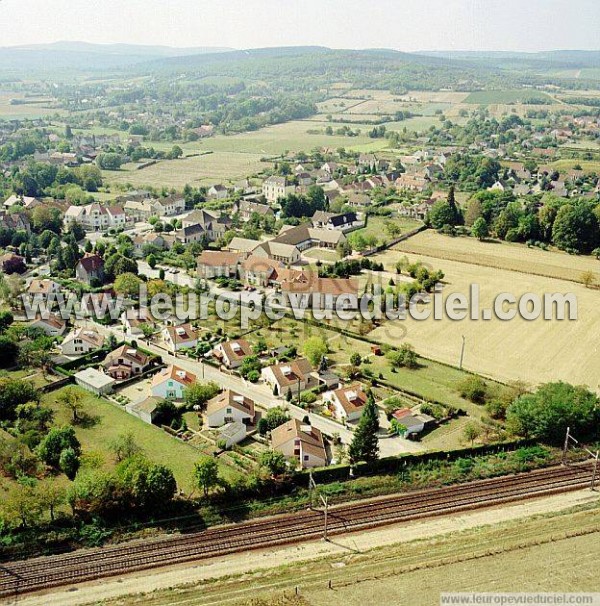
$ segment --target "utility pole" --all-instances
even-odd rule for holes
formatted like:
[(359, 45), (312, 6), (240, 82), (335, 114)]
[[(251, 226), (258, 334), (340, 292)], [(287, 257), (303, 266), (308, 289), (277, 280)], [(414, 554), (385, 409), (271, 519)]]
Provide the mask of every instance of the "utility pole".
[(599, 459), (600, 455), (600, 451), (597, 451), (595, 456), (593, 468), (593, 472), (591, 484), (591, 490), (594, 491), (595, 489), (595, 483), (598, 464)]
[(465, 347), (466, 342), (466, 338), (463, 334), (462, 337), (462, 342), (460, 358), (459, 365), (459, 369), (462, 370), (463, 366)]
[(323, 539), (324, 541), (328, 541), (328, 497), (323, 498), (321, 495), (321, 499), (324, 504), (324, 534)]
[(562, 464), (565, 465), (567, 464), (567, 454), (570, 436), (570, 427), (567, 427), (565, 439), (564, 443), (563, 452)]

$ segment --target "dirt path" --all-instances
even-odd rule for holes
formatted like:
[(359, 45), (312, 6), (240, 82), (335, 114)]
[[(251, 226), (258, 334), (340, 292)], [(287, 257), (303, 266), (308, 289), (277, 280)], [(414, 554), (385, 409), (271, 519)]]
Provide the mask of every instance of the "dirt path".
[[(564, 510), (577, 505), (597, 500), (598, 494), (584, 490), (529, 501), (512, 505), (456, 515), (394, 525), (379, 529), (336, 537), (333, 542), (310, 542), (304, 544), (232, 555), (194, 563), (124, 576), (60, 589), (46, 594), (20, 598), (18, 604), (22, 606), (77, 606), (85, 604), (95, 604), (102, 600), (115, 599), (121, 596), (143, 593), (211, 579), (254, 572), (288, 564), (317, 559), (327, 555), (361, 553), (379, 547), (428, 538), (487, 525), (521, 519), (534, 515)], [(17, 603), (13, 600), (2, 603), (8, 604)]]

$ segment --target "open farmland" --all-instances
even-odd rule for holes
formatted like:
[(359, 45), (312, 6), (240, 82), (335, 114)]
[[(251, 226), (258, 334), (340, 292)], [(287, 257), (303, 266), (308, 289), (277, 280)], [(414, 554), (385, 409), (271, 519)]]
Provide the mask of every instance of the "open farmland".
[[(8, 91), (0, 91), (0, 120), (31, 119), (56, 114), (54, 113), (62, 114), (66, 112), (52, 107), (54, 99), (37, 97), (25, 98), (22, 94)], [(20, 101), (16, 104), (11, 103), (12, 99)]]
[(180, 189), (187, 184), (198, 186), (216, 183), (234, 182), (263, 169), (260, 159), (260, 155), (245, 153), (213, 153), (192, 157), (182, 158), (175, 160), (162, 160), (139, 171), (136, 164), (125, 164), (120, 171), (104, 171), (104, 176), (109, 183), (130, 183), (136, 187), (151, 186), (159, 188), (163, 185)]
[(370, 337), (395, 345), (406, 340), (422, 355), (451, 364), (458, 364), (463, 336), (466, 340), (464, 368), (501, 380), (523, 380), (531, 384), (563, 379), (575, 384), (586, 384), (596, 391), (600, 388), (597, 377), (600, 371), (597, 334), (600, 329), (600, 310), (598, 306), (598, 292), (572, 282), (463, 262), (445, 260), (432, 256), (407, 254), (402, 250), (394, 249), (373, 257), (372, 260), (383, 262), (387, 269), (392, 269), (399, 258), (406, 254), (410, 262), (420, 261), (433, 268), (443, 270), (445, 274), (444, 294), (461, 293), (468, 297), (472, 283), (480, 286), (480, 310), (493, 308), (493, 299), (500, 293), (512, 293), (517, 299), (526, 293), (534, 293), (542, 297), (544, 293), (572, 293), (577, 297), (578, 317), (577, 321), (527, 321), (518, 317), (510, 321), (490, 320), (472, 320), (454, 321), (447, 319), (418, 321), (411, 319), (388, 322), (370, 333)]
[(518, 104), (531, 101), (542, 100), (551, 102), (553, 97), (542, 91), (527, 89), (520, 90), (498, 90), (480, 91), (472, 92), (469, 96), (464, 99), (464, 103), (485, 105), (492, 104)]
[(559, 251), (547, 251), (537, 248), (528, 248), (524, 245), (497, 241), (480, 242), (474, 238), (466, 237), (454, 238), (442, 235), (432, 230), (426, 230), (394, 247), (400, 251), (488, 267), (508, 270), (577, 282), (581, 282), (581, 275), (585, 272), (592, 271), (597, 277), (597, 281), (600, 285), (600, 263), (593, 257), (569, 255)]

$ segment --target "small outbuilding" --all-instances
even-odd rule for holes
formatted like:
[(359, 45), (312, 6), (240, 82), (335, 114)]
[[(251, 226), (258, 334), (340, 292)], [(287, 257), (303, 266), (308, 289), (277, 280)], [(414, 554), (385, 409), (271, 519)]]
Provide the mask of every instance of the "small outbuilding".
[(92, 368), (88, 368), (79, 372), (74, 375), (75, 382), (81, 387), (97, 395), (103, 395), (111, 392), (116, 381), (111, 377), (96, 369)]

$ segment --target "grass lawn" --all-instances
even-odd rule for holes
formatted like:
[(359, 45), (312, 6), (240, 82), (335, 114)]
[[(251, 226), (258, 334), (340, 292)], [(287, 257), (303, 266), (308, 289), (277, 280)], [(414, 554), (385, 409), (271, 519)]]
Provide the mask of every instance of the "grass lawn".
[(313, 259), (318, 260), (332, 262), (338, 261), (340, 258), (339, 254), (334, 250), (329, 249), (325, 248), (313, 248), (304, 252), (303, 251), (303, 256)]
[[(172, 469), (179, 487), (189, 493), (192, 489), (192, 477), (194, 466), (200, 456), (200, 452), (195, 448), (172, 437), (157, 427), (146, 424), (116, 405), (78, 388), (74, 388), (80, 392), (83, 398), (85, 412), (93, 419), (89, 424), (76, 426), (77, 436), (81, 443), (83, 452), (89, 458), (98, 459), (105, 468), (114, 467), (114, 459), (109, 447), (111, 441), (125, 433), (132, 432), (136, 442), (152, 461), (163, 464)], [(55, 411), (55, 425), (61, 426), (70, 424), (70, 412), (56, 402), (61, 390), (45, 395), (43, 401)], [(233, 472), (229, 467), (221, 466), (220, 470), (223, 476), (231, 478)]]
[(363, 369), (370, 369), (376, 379), (381, 372), (384, 379), (399, 389), (414, 393), (427, 400), (435, 400), (464, 409), (472, 416), (480, 417), (485, 413), (484, 408), (471, 403), (460, 396), (458, 392), (458, 385), (469, 375), (457, 369), (431, 360), (420, 359), (421, 368), (415, 370), (399, 369), (394, 374), (385, 356), (374, 356), (371, 352), (371, 345), (361, 340), (346, 336), (333, 331), (312, 326), (296, 320), (284, 319), (274, 324), (268, 329), (258, 330), (246, 336), (252, 345), (260, 338), (264, 338), (269, 347), (286, 346), (295, 346), (301, 355), (306, 340), (314, 336), (320, 336), (327, 341), (329, 348), (328, 357), (334, 370), (341, 374), (349, 362), (350, 355), (355, 352), (360, 354), (363, 358), (369, 357), (370, 364), (363, 364)]
[(404, 217), (396, 217), (392, 218), (375, 215), (370, 215), (367, 220), (367, 225), (363, 228), (354, 231), (349, 234), (362, 234), (363, 236), (372, 235), (376, 236), (381, 241), (394, 239), (388, 232), (386, 225), (391, 223), (400, 228), (401, 233), (405, 233), (423, 224), (416, 220)]

